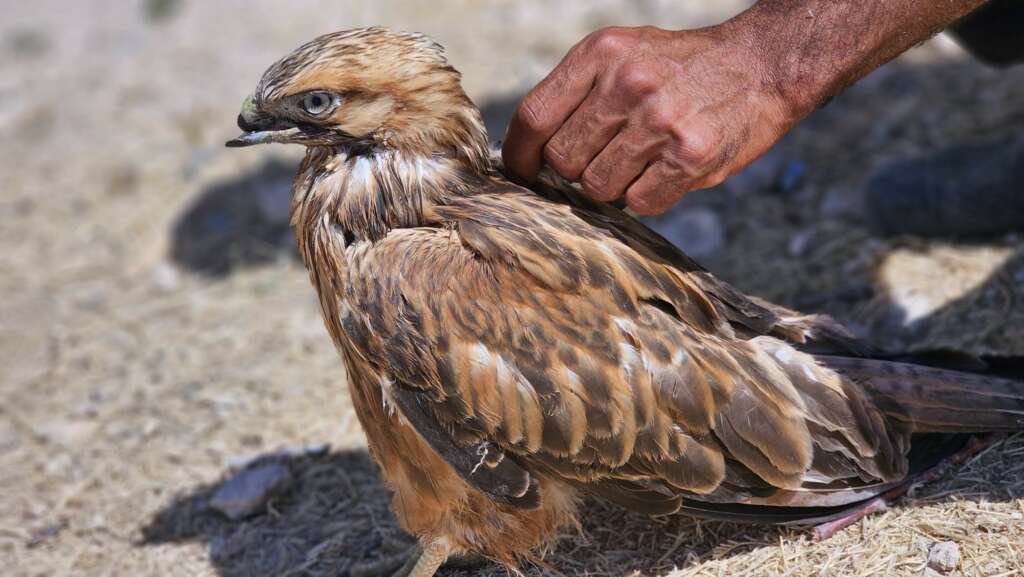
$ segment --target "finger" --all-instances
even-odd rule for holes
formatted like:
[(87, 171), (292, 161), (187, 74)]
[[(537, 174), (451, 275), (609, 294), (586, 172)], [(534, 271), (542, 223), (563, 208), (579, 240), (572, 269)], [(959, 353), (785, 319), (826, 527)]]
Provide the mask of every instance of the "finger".
[(661, 137), (637, 129), (627, 128), (617, 134), (607, 146), (592, 160), (582, 174), (581, 183), (585, 193), (596, 201), (608, 202), (621, 198), (627, 189), (645, 170), (650, 162), (657, 157)]
[(653, 215), (662, 213), (689, 191), (712, 186), (720, 182), (728, 172), (727, 165), (729, 146), (723, 139), (722, 131), (706, 124), (693, 123), (684, 133), (674, 129), (671, 143), (659, 151), (659, 156), (626, 191), (626, 204), (639, 214)]
[(543, 158), (559, 175), (571, 181), (578, 181), (588, 165), (612, 140), (624, 124), (627, 117), (625, 112), (617, 112), (599, 90), (595, 89), (590, 91), (583, 102), (547, 143), (543, 151)]
[(525, 181), (533, 181), (542, 166), (542, 150), (548, 141), (574, 112), (590, 91), (597, 71), (596, 62), (577, 44), (552, 72), (524, 97), (511, 119), (502, 148), (503, 159), (506, 169), (515, 177)]
[(700, 179), (687, 176), (682, 169), (675, 167), (664, 161), (656, 161), (650, 165), (636, 181), (627, 188), (625, 195), (627, 206), (639, 215), (656, 215), (665, 212), (687, 192), (699, 187)]

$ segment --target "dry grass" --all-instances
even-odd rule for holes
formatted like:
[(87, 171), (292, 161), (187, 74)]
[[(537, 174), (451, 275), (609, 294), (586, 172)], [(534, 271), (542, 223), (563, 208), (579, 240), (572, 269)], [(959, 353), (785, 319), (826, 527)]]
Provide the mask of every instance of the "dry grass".
[[(407, 543), (397, 531), (344, 390), (344, 373), (324, 330), (305, 273), (292, 259), (280, 224), (247, 202), (246, 191), (282, 171), (267, 159), (282, 152), (269, 149), (227, 153), (220, 144), (232, 135), (237, 103), (269, 62), (316, 32), (378, 22), (427, 31), (448, 44), (474, 98), (506, 106), (586, 30), (605, 23), (655, 21), (669, 26), (708, 21), (739, 3), (702, 8), (648, 2), (506, 3), (489, 7), (452, 0), (428, 6), (397, 0), (340, 8), (333, 2), (194, 3), (97, 1), (73, 4), (42, 0), (10, 8), (0, 26), (0, 127), (19, 139), (0, 142), (0, 243), (0, 369), (0, 572), (14, 576), (109, 575), (214, 576), (345, 575), (353, 563), (384, 558)], [(808, 308), (827, 311), (895, 346), (942, 346), (962, 350), (1024, 355), (1024, 305), (1018, 303), (1024, 241), (1010, 236), (978, 246), (872, 238), (855, 216), (823, 216), (819, 209), (838, 192), (855, 193), (869, 168), (902, 154), (1020, 129), (1024, 116), (1024, 74), (986, 70), (933, 43), (834, 102), (780, 145), (784, 157), (800, 159), (809, 167), (805, 184), (790, 195), (756, 191), (712, 191), (686, 201), (711, 207), (722, 217), (727, 245), (706, 263), (748, 291)], [(826, 543), (812, 544), (804, 532), (696, 522), (685, 518), (646, 519), (600, 503), (588, 503), (581, 534), (567, 534), (546, 557), (547, 573), (609, 575), (675, 573), (679, 575), (920, 575), (929, 543), (947, 538), (961, 544), (963, 575), (1024, 575), (1024, 438), (1017, 436)], [(899, 324), (902, 308), (876, 284), (879, 266), (896, 250), (919, 265), (1001, 257), (988, 278), (909, 328)], [(260, 456), (285, 461), (297, 481), (259, 516), (231, 523), (206, 508), (206, 498), (240, 460)], [(279, 448), (330, 442), (327, 454), (274, 456)], [(444, 570), (449, 575), (500, 574), (504, 571), (487, 567)]]

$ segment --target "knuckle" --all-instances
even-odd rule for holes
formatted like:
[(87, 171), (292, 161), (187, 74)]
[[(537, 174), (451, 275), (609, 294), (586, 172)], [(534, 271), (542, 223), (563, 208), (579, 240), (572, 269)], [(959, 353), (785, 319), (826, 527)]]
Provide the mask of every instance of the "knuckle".
[(714, 166), (715, 162), (716, 150), (712, 139), (704, 137), (697, 132), (688, 136), (682, 143), (682, 154), (689, 164), (697, 169), (706, 170)]
[(607, 55), (621, 54), (627, 51), (629, 40), (627, 32), (625, 28), (617, 27), (606, 27), (592, 33), (587, 37), (586, 42), (589, 47), (600, 54)]
[(574, 181), (578, 179), (580, 175), (581, 169), (577, 168), (572, 161), (570, 154), (560, 139), (553, 139), (544, 146), (543, 153), (546, 163), (550, 166), (560, 175), (564, 178)]
[(661, 199), (653, 198), (651, 194), (629, 195), (625, 204), (634, 212), (640, 215), (651, 216), (661, 214), (667, 207), (662, 205)]
[(607, 202), (619, 198), (622, 194), (622, 190), (614, 190), (609, 187), (609, 182), (605, 179), (597, 175), (595, 171), (589, 168), (582, 174), (581, 184), (586, 194), (595, 200)]
[(675, 132), (676, 124), (676, 119), (675, 110), (671, 107), (660, 103), (649, 108), (646, 115), (646, 123), (651, 130), (657, 133), (671, 133)]
[(537, 133), (543, 131), (547, 126), (546, 115), (546, 111), (542, 101), (532, 95), (529, 95), (525, 97), (516, 110), (514, 116), (515, 120), (529, 132)]
[(635, 97), (642, 97), (647, 96), (653, 93), (659, 88), (661, 81), (656, 72), (649, 66), (643, 63), (632, 62), (623, 65), (620, 70), (618, 77), (618, 84), (621, 89), (627, 93)]
[(690, 130), (677, 136), (677, 141), (664, 159), (669, 166), (676, 171), (693, 177), (705, 175), (718, 168), (718, 149), (716, 145), (716, 140), (698, 130)]

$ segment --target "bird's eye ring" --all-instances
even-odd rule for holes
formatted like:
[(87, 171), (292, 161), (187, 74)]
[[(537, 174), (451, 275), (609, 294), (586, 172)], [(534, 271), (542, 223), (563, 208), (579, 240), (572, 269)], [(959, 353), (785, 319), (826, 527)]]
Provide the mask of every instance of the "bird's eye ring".
[(302, 100), (302, 107), (307, 113), (316, 115), (321, 114), (328, 110), (333, 105), (333, 99), (330, 93), (321, 91), (307, 93)]

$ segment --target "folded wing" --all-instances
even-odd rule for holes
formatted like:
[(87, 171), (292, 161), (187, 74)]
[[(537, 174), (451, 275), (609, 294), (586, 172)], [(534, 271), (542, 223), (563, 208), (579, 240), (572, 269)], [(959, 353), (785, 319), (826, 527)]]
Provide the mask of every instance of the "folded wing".
[(492, 497), (517, 506), (534, 506), (532, 475), (553, 475), (636, 509), (666, 513), (679, 506), (678, 495), (733, 502), (802, 490), (842, 490), (901, 478), (906, 471), (905, 432), (892, 430), (856, 386), (784, 341), (786, 323), (779, 316), (760, 331), (736, 329), (736, 308), (716, 301), (693, 271), (641, 253), (614, 230), (589, 222), (578, 208), (514, 190), (487, 192), (434, 210), (446, 227), (397, 230), (378, 243), (350, 246), (348, 274), (339, 287), (346, 333), (391, 384), (385, 392), (389, 401), (463, 477)]

